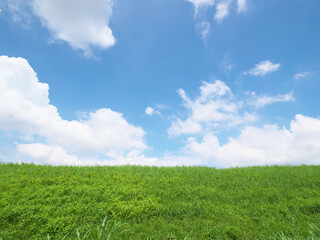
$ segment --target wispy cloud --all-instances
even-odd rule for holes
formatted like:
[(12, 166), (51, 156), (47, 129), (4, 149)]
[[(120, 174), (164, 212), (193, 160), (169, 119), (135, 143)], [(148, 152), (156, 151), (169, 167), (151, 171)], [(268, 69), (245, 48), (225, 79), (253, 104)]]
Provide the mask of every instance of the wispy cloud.
[(310, 72), (300, 72), (302, 73), (298, 73), (294, 75), (294, 79), (296, 80), (300, 80), (299, 79), (311, 76), (313, 74)]
[(185, 0), (193, 4), (195, 9), (195, 16), (197, 16), (197, 13), (198, 15), (200, 9), (205, 9), (214, 5), (215, 3), (215, 1), (213, 0)]
[(196, 27), (200, 33), (204, 41), (206, 41), (208, 35), (210, 30), (210, 23), (206, 21), (203, 21), (198, 23), (197, 22)]
[(246, 12), (247, 10), (247, 1), (245, 0), (238, 0), (237, 3), (238, 8), (238, 12)]
[(29, 30), (31, 29), (32, 22), (33, 18), (33, 14), (31, 8), (31, 6), (32, 2), (30, 1), (31, 2), (24, 0), (4, 0), (0, 1), (0, 8), (1, 6), (0, 12), (5, 11), (9, 13), (11, 17), (12, 20), (17, 24), (24, 29)]
[(262, 108), (267, 105), (273, 104), (279, 102), (288, 102), (293, 101), (295, 100), (293, 92), (292, 92), (285, 94), (280, 94), (273, 96), (265, 94), (265, 95), (258, 96), (256, 93), (252, 92), (251, 95), (251, 99), (247, 102), (251, 105), (258, 109), (258, 108)]
[(188, 2), (192, 3), (194, 7), (194, 16), (196, 23), (196, 28), (200, 33), (204, 41), (205, 42), (208, 35), (210, 31), (210, 24), (211, 20), (207, 17), (207, 13), (210, 8), (215, 8), (214, 18), (217, 23), (221, 23), (223, 19), (224, 19), (230, 14), (230, 10), (234, 10), (236, 5), (238, 13), (242, 12), (246, 12), (247, 8), (247, 0), (185, 0)]
[(237, 65), (233, 60), (228, 54), (226, 54), (223, 59), (219, 65), (220, 69), (221, 68), (223, 72), (228, 73)]
[(216, 6), (216, 13), (214, 17), (217, 21), (217, 22), (221, 22), (223, 19), (229, 15), (229, 6), (231, 2), (230, 0), (225, 0), (221, 2), (219, 2)]
[(254, 68), (248, 71), (244, 72), (244, 74), (247, 74), (255, 76), (263, 76), (269, 73), (277, 71), (281, 65), (282, 64), (278, 63), (275, 64), (268, 60), (264, 60), (266, 61), (262, 61), (257, 64), (256, 64)]

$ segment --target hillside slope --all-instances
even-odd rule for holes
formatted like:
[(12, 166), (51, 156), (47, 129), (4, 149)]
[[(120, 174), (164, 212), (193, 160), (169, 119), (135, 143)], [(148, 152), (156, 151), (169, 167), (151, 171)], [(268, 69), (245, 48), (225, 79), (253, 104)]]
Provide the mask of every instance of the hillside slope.
[(67, 235), (66, 239), (75, 239), (77, 230), (82, 234), (90, 230), (95, 230), (105, 216), (109, 219), (129, 223), (123, 227), (129, 230), (119, 235), (117, 239), (148, 239), (184, 239), (187, 235), (189, 239), (266, 239), (282, 232), (288, 237), (299, 236), (304, 239), (309, 236), (310, 224), (319, 224), (320, 214), (320, 166), (278, 167), (263, 167), (220, 169), (201, 167), (183, 167), (167, 168), (126, 166), (120, 167), (61, 167), (8, 164), (0, 164), (0, 236), (3, 240), (12, 239), (46, 239), (48, 234), (52, 239), (59, 239)]

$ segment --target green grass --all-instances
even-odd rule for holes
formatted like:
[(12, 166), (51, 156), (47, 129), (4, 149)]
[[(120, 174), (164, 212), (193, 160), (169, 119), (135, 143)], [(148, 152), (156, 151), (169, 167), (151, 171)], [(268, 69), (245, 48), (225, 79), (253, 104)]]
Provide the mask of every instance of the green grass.
[[(112, 232), (111, 239), (311, 239), (320, 239), (320, 166), (280, 167), (263, 167), (220, 169), (201, 167), (182, 167), (168, 168), (124, 166), (120, 167), (59, 167), (30, 165), (0, 164), (0, 239), (106, 239)], [(100, 224), (105, 219), (105, 225)]]

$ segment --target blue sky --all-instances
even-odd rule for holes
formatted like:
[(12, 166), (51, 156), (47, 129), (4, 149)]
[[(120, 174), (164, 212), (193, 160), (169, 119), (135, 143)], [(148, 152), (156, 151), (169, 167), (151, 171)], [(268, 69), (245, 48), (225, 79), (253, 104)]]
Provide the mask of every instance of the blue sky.
[(0, 0), (0, 162), (31, 162), (39, 164), (66, 165), (117, 165), (126, 164), (149, 165), (200, 165), (222, 167), (285, 164), (320, 164), (320, 114), (319, 110), (320, 94), (320, 28), (319, 1), (285, 0), (281, 1), (223, 0), (157, 0), (153, 1), (101, 0), (90, 1)]

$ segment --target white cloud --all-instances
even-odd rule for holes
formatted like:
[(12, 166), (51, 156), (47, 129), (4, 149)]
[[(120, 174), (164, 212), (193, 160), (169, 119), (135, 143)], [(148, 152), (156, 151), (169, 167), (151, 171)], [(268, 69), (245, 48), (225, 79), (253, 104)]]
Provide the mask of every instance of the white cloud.
[(202, 21), (198, 23), (197, 22), (196, 26), (202, 37), (205, 42), (206, 40), (210, 30), (210, 23), (206, 21)]
[(228, 54), (226, 54), (223, 59), (221, 63), (220, 62), (219, 66), (222, 70), (223, 72), (228, 73), (237, 65), (230, 57)]
[(195, 120), (191, 118), (188, 119), (184, 121), (183, 121), (179, 118), (174, 121), (173, 121), (171, 126), (168, 130), (168, 133), (169, 137), (175, 137), (179, 136), (183, 134), (196, 134), (202, 131), (202, 127), (200, 123), (199, 123)]
[(272, 96), (267, 94), (259, 95), (253, 92), (242, 95), (234, 95), (229, 87), (224, 82), (217, 80), (214, 82), (206, 82), (204, 81), (200, 87), (200, 95), (193, 100), (189, 98), (183, 89), (179, 89), (178, 93), (182, 99), (188, 114), (185, 120), (175, 117), (167, 131), (170, 138), (171, 137), (177, 137), (184, 134), (203, 134), (209, 131), (219, 131), (228, 128), (250, 123), (256, 121), (258, 118), (257, 110), (263, 108), (264, 106), (280, 102), (289, 102), (295, 100), (293, 92), (290, 92), (286, 94), (280, 94)]
[(230, 138), (227, 144), (221, 146), (216, 136), (211, 133), (207, 133), (201, 142), (197, 142), (195, 138), (190, 138), (188, 143), (184, 149), (186, 159), (202, 159), (202, 164), (211, 164), (222, 167), (244, 166), (263, 165), (288, 165), (311, 164), (320, 164), (320, 119), (308, 117), (298, 114), (290, 125), (290, 129), (282, 128), (282, 129), (275, 125), (266, 125), (262, 128), (252, 127), (248, 126), (243, 129), (239, 137), (235, 138)]
[(145, 110), (145, 113), (148, 115), (152, 116), (154, 112), (154, 109), (152, 107), (148, 106)]
[(1, 0), (0, 3), (0, 7), (2, 8), (1, 12), (3, 10), (8, 12), (11, 14), (12, 20), (18, 24), (22, 27), (26, 29), (30, 29), (30, 27), (32, 20), (32, 12), (30, 9), (30, 2), (25, 0)]
[(258, 96), (253, 92), (251, 95), (252, 99), (248, 101), (250, 105), (252, 105), (256, 108), (261, 108), (267, 105), (269, 105), (278, 102), (286, 102), (293, 101), (295, 100), (293, 92), (292, 92), (285, 94), (279, 94), (275, 96), (265, 95)]
[(230, 0), (226, 0), (219, 2), (216, 6), (216, 13), (214, 17), (217, 21), (217, 22), (221, 22), (225, 17), (229, 15), (229, 6), (231, 2)]
[(210, 18), (206, 17), (209, 15), (207, 13), (209, 9), (215, 7), (214, 19), (219, 24), (223, 19), (227, 17), (236, 4), (233, 3), (237, 2), (237, 11), (238, 13), (247, 11), (247, 0), (185, 0), (188, 2), (192, 3), (194, 7), (194, 12), (195, 12), (194, 16), (196, 21), (196, 27), (202, 36), (205, 43), (206, 39), (209, 33), (210, 27)]
[(188, 97), (183, 89), (179, 89), (178, 92), (184, 102), (184, 106), (189, 110), (190, 114), (186, 120), (184, 121), (178, 118), (173, 121), (168, 131), (169, 136), (172, 137), (180, 136), (182, 134), (191, 134), (200, 133), (203, 129), (220, 127), (223, 126), (234, 126), (242, 123), (256, 121), (256, 115), (245, 111), (239, 112), (242, 108), (243, 101), (239, 101), (231, 92), (230, 88), (223, 82), (217, 79), (214, 83), (204, 82), (200, 88), (200, 96), (193, 100)]
[(81, 49), (90, 55), (91, 47), (98, 47), (105, 49), (114, 45), (115, 39), (109, 26), (109, 22), (112, 12), (112, 0), (94, 0), (90, 1), (84, 0), (67, 0), (69, 1), (59, 0), (52, 1), (48, 0), (33, 0), (33, 10), (40, 18), (42, 22), (52, 33), (54, 39), (66, 41), (74, 48)]
[(91, 163), (93, 163), (93, 162), (86, 160), (88, 161), (82, 161), (75, 155), (70, 154), (66, 153), (64, 149), (62, 147), (56, 146), (52, 146), (40, 143), (37, 143), (33, 144), (20, 144), (17, 146), (19, 153), (20, 153), (31, 158), (31, 161), (35, 161), (37, 163), (55, 165), (81, 165), (85, 164), (90, 165), (96, 165)]
[(39, 17), (42, 23), (51, 33), (52, 40), (65, 41), (74, 49), (80, 49), (88, 56), (92, 56), (92, 48), (97, 47), (103, 49), (107, 49), (115, 44), (115, 39), (109, 24), (112, 13), (113, 0), (94, 0), (90, 1), (84, 0), (70, 0), (66, 1), (62, 0), (56, 0), (52, 1), (48, 0), (33, 0), (29, 1), (25, 0), (3, 0), (2, 4), (11, 14), (13, 20), (26, 28), (31, 28), (33, 16)]
[(238, 12), (245, 12), (247, 9), (247, 1), (245, 0), (238, 0), (237, 3), (238, 8)]
[[(44, 142), (35, 141), (31, 139), (26, 139), (15, 144), (20, 160), (26, 159), (37, 164), (66, 165), (121, 165), (125, 164), (166, 166), (183, 165), (212, 165), (222, 167), (282, 164), (320, 164), (320, 119), (305, 116), (298, 114), (291, 122), (289, 129), (281, 128), (276, 125), (266, 125), (262, 127), (244, 126), (239, 136), (228, 140), (226, 144), (222, 145), (213, 131), (224, 124), (236, 124), (253, 121), (255, 117), (254, 113), (246, 113), (245, 108), (246, 100), (239, 99), (224, 82), (218, 80), (212, 83), (204, 82), (200, 88), (200, 95), (194, 99), (190, 99), (182, 88), (178, 91), (186, 107), (190, 112), (189, 116), (184, 120), (176, 118), (168, 131), (169, 135), (176, 136), (183, 134), (203, 134), (187, 138), (187, 143), (177, 154), (169, 153), (160, 158), (153, 158), (147, 157), (143, 154), (147, 147), (145, 143), (143, 130), (128, 123), (121, 114), (108, 109), (102, 109), (89, 113), (81, 120), (68, 121), (61, 118), (56, 107), (50, 104), (48, 84), (39, 82), (34, 71), (26, 60), (22, 58), (10, 58), (6, 56), (0, 56), (0, 131), (16, 131), (22, 134), (44, 138)], [(256, 108), (280, 101), (293, 101), (293, 93), (288, 94), (272, 96), (266, 95), (258, 96), (254, 95), (250, 100), (256, 100)], [(5, 161), (12, 161), (12, 157), (0, 156)]]
[(213, 0), (185, 0), (193, 4), (195, 9), (195, 17), (198, 14), (199, 10), (199, 9), (204, 8), (205, 8), (205, 9), (214, 5), (215, 1)]
[(157, 158), (149, 158), (144, 156), (140, 151), (134, 150), (129, 152), (123, 156), (119, 156), (115, 159), (103, 159), (96, 157), (86, 158), (80, 157), (76, 155), (67, 153), (63, 148), (58, 146), (39, 143), (33, 144), (19, 144), (17, 147), (19, 153), (30, 158), (30, 162), (34, 162), (38, 164), (61, 165), (91, 166), (98, 165), (148, 165), (150, 166), (158, 164)]
[(298, 73), (294, 75), (294, 79), (296, 80), (300, 80), (299, 79), (307, 77), (311, 75), (313, 73), (309, 72), (300, 72), (302, 73)]
[(264, 60), (266, 61), (261, 61), (260, 63), (256, 64), (254, 68), (248, 71), (244, 72), (244, 74), (249, 74), (255, 76), (263, 76), (267, 74), (278, 70), (281, 65), (280, 63), (274, 64), (270, 61), (268, 60)]
[[(99, 153), (103, 158), (108, 160), (124, 158), (129, 152), (136, 151), (143, 152), (147, 147), (144, 141), (145, 132), (140, 127), (136, 127), (128, 123), (121, 114), (105, 108), (89, 113), (87, 118), (83, 120), (68, 121), (61, 118), (55, 106), (51, 105), (48, 95), (49, 85), (38, 81), (36, 74), (26, 60), (22, 58), (10, 58), (6, 56), (0, 56), (0, 130), (9, 131), (16, 131), (22, 134), (29, 135), (37, 135), (46, 139), (50, 146), (51, 151), (47, 150), (48, 156), (56, 156), (64, 153), (79, 156), (94, 156)], [(32, 148), (49, 149), (39, 145), (31, 145)], [(73, 157), (67, 157), (73, 161), (77, 160)]]
[[(281, 128), (276, 125), (266, 125), (261, 128), (251, 126), (247, 126), (242, 129), (240, 135), (235, 138), (230, 138), (226, 144), (220, 144), (218, 138), (211, 132), (207, 132), (200, 142), (195, 138), (188, 138), (187, 143), (178, 154), (169, 153), (160, 158), (147, 158), (138, 151), (134, 150), (116, 160), (104, 161), (93, 159), (81, 159), (74, 155), (66, 153), (62, 148), (55, 146), (50, 146), (43, 144), (21, 144), (17, 146), (20, 153), (28, 156), (40, 163), (56, 165), (118, 165), (125, 164), (148, 165), (166, 166), (189, 165), (211, 165), (219, 167), (236, 167), (274, 165), (298, 165), (302, 164), (319, 165), (320, 161), (319, 157), (320, 153), (320, 119), (316, 118), (308, 117), (298, 114), (291, 122), (289, 129)], [(65, 158), (65, 162), (60, 160)]]
[[(162, 117), (162, 115), (160, 111), (156, 110), (155, 109), (155, 108), (148, 106), (145, 110), (145, 114), (149, 115), (150, 116), (157, 115), (161, 117)], [(156, 108), (161, 108), (161, 106), (156, 106)]]
[(205, 12), (209, 9), (208, 8), (212, 7), (216, 4), (216, 8), (215, 19), (219, 22), (224, 18), (229, 15), (229, 10), (232, 5), (233, 7), (233, 2), (236, 2), (238, 12), (246, 12), (248, 7), (247, 0), (186, 0), (186, 1), (191, 3), (194, 5), (195, 13), (195, 17), (197, 17), (198, 13), (201, 11)]

